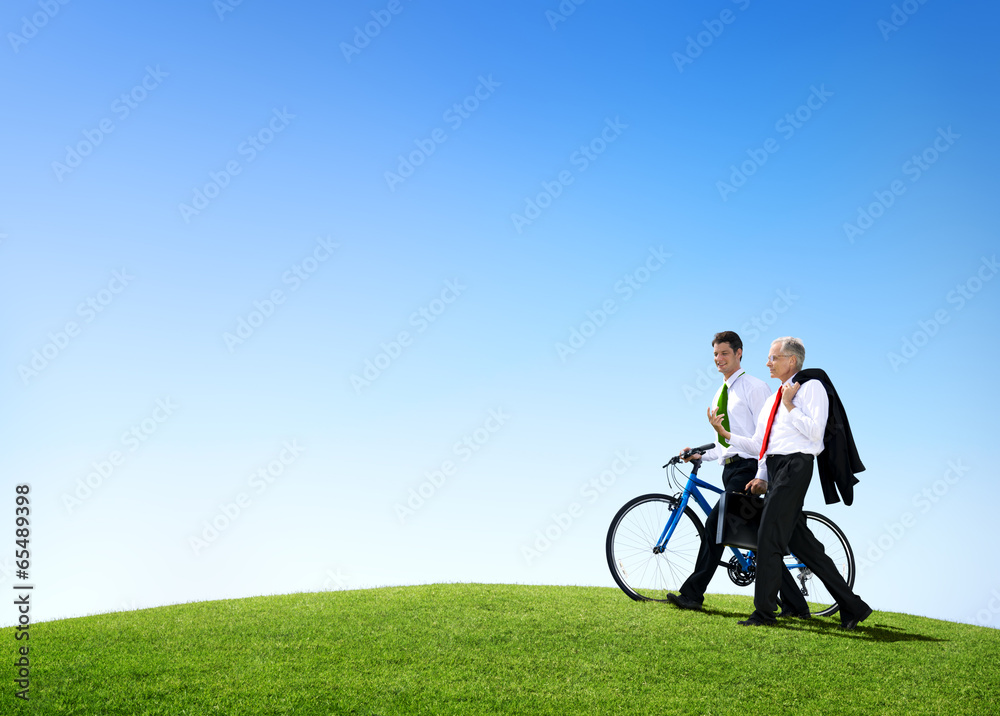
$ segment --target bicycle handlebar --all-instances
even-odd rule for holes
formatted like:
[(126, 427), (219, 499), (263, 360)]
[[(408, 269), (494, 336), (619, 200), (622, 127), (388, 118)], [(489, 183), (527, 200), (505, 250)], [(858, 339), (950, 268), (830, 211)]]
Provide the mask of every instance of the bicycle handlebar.
[(710, 450), (717, 445), (713, 442), (685, 451), (685, 457), (695, 453), (704, 453)]
[(669, 465), (678, 463), (681, 459), (689, 457), (694, 454), (702, 454), (715, 447), (715, 443), (710, 443), (683, 451), (680, 455), (672, 457), (668, 463), (662, 467), (666, 468)]

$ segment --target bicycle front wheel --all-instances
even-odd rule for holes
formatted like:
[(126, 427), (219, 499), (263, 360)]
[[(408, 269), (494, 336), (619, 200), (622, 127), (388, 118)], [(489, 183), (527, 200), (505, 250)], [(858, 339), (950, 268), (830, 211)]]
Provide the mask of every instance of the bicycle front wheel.
[(633, 499), (624, 505), (613, 518), (606, 539), (607, 560), (613, 577), (620, 588), (634, 600), (665, 601), (667, 592), (676, 592), (685, 579), (692, 573), (704, 538), (703, 524), (689, 507), (684, 509), (669, 541), (662, 550), (656, 546), (667, 525), (681, 503), (678, 498), (661, 494), (647, 494)]
[[(827, 556), (831, 558), (835, 566), (849, 586), (853, 588), (855, 577), (855, 562), (852, 549), (842, 530), (828, 518), (818, 513), (803, 511), (807, 526), (822, 545)], [(793, 554), (785, 557), (785, 563), (805, 597), (811, 613), (815, 616), (828, 616), (836, 613), (840, 607), (825, 586), (810, 569), (796, 559)]]

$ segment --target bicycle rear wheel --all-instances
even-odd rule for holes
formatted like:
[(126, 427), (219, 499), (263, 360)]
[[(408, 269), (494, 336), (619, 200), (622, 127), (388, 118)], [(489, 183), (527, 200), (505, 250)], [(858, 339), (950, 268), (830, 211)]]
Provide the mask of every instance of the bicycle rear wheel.
[(702, 523), (690, 508), (685, 508), (665, 549), (660, 552), (654, 549), (671, 516), (676, 512), (680, 502), (678, 498), (661, 494), (647, 494), (633, 499), (624, 505), (613, 518), (606, 538), (606, 555), (612, 575), (619, 587), (634, 600), (665, 601), (667, 592), (676, 592), (685, 579), (692, 573), (704, 538), (704, 529)]
[[(842, 530), (828, 518), (818, 513), (803, 511), (807, 526), (823, 546), (825, 551), (849, 586), (853, 588), (855, 577), (855, 562), (852, 549)], [(803, 564), (796, 559), (793, 554), (785, 557), (785, 563), (791, 572), (797, 584), (799, 584), (811, 612), (815, 616), (828, 616), (834, 614), (839, 610), (839, 606), (821, 581)]]

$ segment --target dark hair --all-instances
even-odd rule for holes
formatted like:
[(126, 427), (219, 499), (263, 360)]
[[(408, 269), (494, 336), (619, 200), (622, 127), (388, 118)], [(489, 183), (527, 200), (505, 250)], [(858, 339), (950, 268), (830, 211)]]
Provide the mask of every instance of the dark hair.
[(715, 334), (712, 343), (712, 347), (719, 343), (728, 343), (730, 346), (734, 353), (743, 348), (743, 344), (738, 334), (733, 331), (724, 331)]

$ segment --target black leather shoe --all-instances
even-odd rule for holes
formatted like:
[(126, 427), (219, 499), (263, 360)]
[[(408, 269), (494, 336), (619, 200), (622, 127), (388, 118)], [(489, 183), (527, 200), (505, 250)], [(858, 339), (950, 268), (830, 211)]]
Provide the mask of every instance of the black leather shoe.
[(667, 593), (667, 600), (674, 605), (682, 609), (698, 611), (702, 611), (702, 604), (699, 603), (684, 596), (671, 593)]
[(788, 609), (783, 608), (777, 615), (777, 619), (792, 617), (801, 619), (805, 619), (812, 618), (812, 615), (808, 611), (804, 612), (799, 612)]
[(868, 618), (873, 612), (873, 610), (865, 604), (864, 610), (860, 616), (852, 617), (842, 621), (841, 628), (845, 630), (855, 630), (861, 622)]
[(775, 623), (772, 621), (766, 621), (760, 618), (755, 613), (745, 620), (738, 621), (737, 624), (743, 626), (771, 626)]

